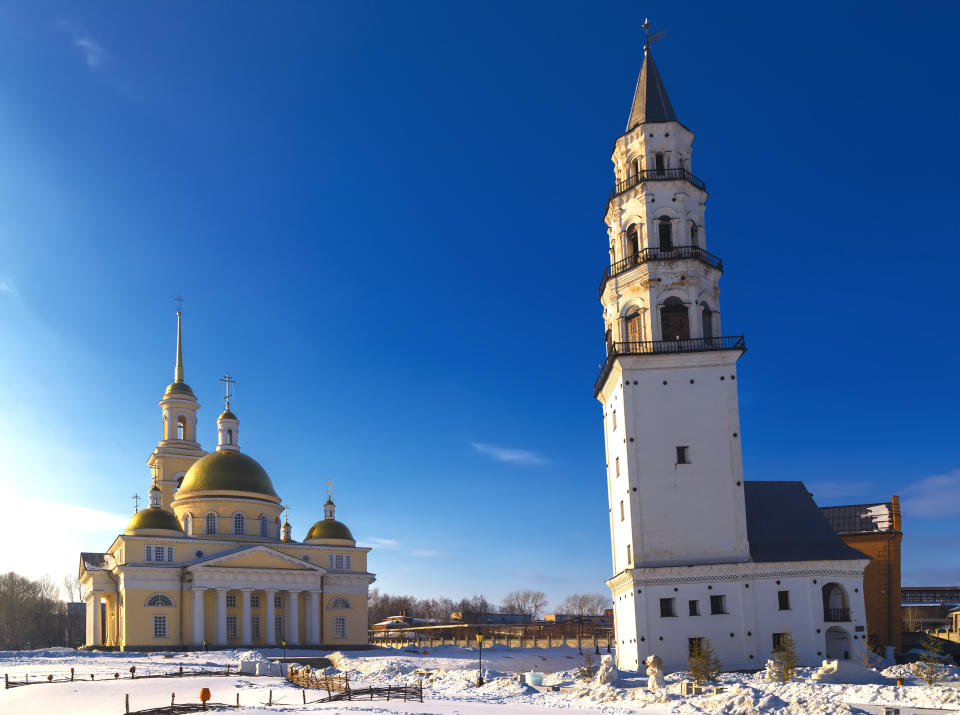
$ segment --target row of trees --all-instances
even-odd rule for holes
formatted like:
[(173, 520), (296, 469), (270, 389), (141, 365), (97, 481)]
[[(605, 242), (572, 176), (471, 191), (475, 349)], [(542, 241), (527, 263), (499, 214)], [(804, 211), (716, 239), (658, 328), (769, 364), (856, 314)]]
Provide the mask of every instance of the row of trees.
[[(500, 603), (493, 603), (481, 594), (455, 601), (446, 597), (420, 599), (413, 596), (396, 596), (384, 593), (375, 588), (369, 592), (368, 611), (370, 625), (405, 612), (408, 617), (427, 619), (448, 620), (452, 612), (495, 613), (521, 613), (530, 615), (534, 620), (541, 618), (547, 610), (548, 601), (545, 592), (537, 590), (516, 590), (507, 594)], [(610, 606), (610, 597), (598, 594), (576, 594), (568, 596), (554, 607), (555, 612), (576, 615), (600, 615)]]
[[(7, 650), (63, 645), (75, 646), (84, 639), (85, 614), (69, 614), (67, 604), (60, 597), (60, 588), (48, 576), (35, 581), (13, 572), (0, 575), (0, 649)], [(76, 593), (71, 594), (67, 578), (62, 585), (70, 597)]]

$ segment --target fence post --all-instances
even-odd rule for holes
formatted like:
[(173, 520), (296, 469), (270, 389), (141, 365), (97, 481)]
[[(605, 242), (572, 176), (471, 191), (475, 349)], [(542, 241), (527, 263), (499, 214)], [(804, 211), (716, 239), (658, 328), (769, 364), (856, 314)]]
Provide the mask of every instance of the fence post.
[(269, 691), (268, 705), (272, 705), (272, 690)]
[(182, 677), (183, 675), (183, 665), (179, 666), (179, 677)]
[(125, 694), (125, 713), (129, 713), (130, 712), (129, 707), (129, 694)]
[(422, 704), (423, 701), (423, 689), (422, 680), (421, 678), (418, 682), (419, 695), (419, 699)]
[[(303, 704), (306, 704), (306, 693), (305, 689), (300, 692), (302, 692), (303, 700)], [(238, 693), (238, 697), (239, 699), (239, 695)]]
[[(9, 689), (9, 675), (5, 673), (5, 689)], [(72, 681), (72, 676), (71, 679)]]
[(175, 705), (175, 693), (171, 693), (171, 707)]
[(239, 698), (239, 692), (237, 692), (236, 695), (236, 707), (238, 708), (240, 707)]
[(388, 703), (390, 699), (390, 694), (391, 690), (390, 686), (388, 683), (387, 692), (387, 698)]

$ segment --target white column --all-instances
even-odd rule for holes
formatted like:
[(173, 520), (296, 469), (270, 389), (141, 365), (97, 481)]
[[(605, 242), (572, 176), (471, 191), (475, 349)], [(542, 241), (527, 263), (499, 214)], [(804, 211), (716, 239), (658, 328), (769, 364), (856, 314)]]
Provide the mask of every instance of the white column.
[(312, 590), (309, 592), (308, 611), (308, 619), (309, 627), (307, 639), (310, 644), (320, 644), (319, 598), (321, 592)]
[(91, 599), (91, 605), (93, 613), (92, 622), (92, 630), (90, 644), (94, 646), (102, 645), (102, 629), (101, 606), (101, 594), (98, 592), (93, 592)]
[(241, 637), (240, 641), (241, 645), (252, 645), (251, 630), (251, 609), (250, 596), (253, 589), (241, 589), (242, 604), (241, 617)]
[(264, 592), (266, 600), (266, 622), (263, 628), (264, 646), (275, 645), (276, 641), (275, 634), (275, 612), (274, 599), (276, 594), (276, 590), (265, 589)]
[(287, 592), (287, 604), (285, 616), (286, 626), (286, 638), (288, 645), (299, 645), (299, 620), (298, 597), (299, 591), (292, 590)]
[(191, 615), (191, 644), (199, 646), (203, 643), (205, 634), (204, 623), (205, 619), (204, 610), (204, 594), (206, 589), (199, 588), (192, 589), (193, 597)]
[(226, 604), (227, 588), (217, 588), (216, 603), (216, 614), (215, 635), (214, 644), (220, 646), (226, 646), (228, 643), (226, 621), (227, 613)]

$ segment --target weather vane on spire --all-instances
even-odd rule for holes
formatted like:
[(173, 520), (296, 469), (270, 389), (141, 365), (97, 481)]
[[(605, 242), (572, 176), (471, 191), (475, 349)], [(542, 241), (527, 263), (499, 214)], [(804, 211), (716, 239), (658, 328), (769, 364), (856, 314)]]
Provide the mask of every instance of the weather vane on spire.
[(651, 35), (649, 31), (650, 27), (649, 19), (645, 18), (645, 19), (642, 25), (645, 37), (644, 50), (646, 52), (648, 51), (652, 43), (661, 39), (666, 35), (666, 31), (660, 31)]
[(232, 397), (231, 386), (236, 383), (228, 371), (224, 377), (220, 378), (221, 382), (225, 383), (225, 396), (224, 396), (226, 408), (228, 411), (230, 408), (230, 398)]

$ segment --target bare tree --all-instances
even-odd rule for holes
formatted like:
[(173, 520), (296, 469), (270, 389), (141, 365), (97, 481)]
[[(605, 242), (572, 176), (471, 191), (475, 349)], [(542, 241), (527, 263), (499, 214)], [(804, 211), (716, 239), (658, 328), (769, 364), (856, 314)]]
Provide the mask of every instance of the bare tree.
[(610, 597), (597, 593), (592, 594), (574, 594), (567, 597), (559, 604), (558, 609), (562, 613), (581, 616), (592, 615), (602, 615), (604, 611), (609, 605)]
[(34, 582), (14, 572), (0, 575), (0, 649), (21, 649), (27, 647), (39, 647), (60, 644), (63, 608), (58, 596), (59, 589), (48, 576)]
[(546, 593), (539, 591), (526, 589), (524, 590), (516, 590), (509, 593), (503, 598), (501, 605), (503, 611), (507, 612), (529, 614), (534, 620), (538, 619), (546, 605)]
[(66, 600), (69, 602), (79, 602), (83, 600), (83, 588), (77, 576), (68, 574), (63, 578), (62, 585)]

